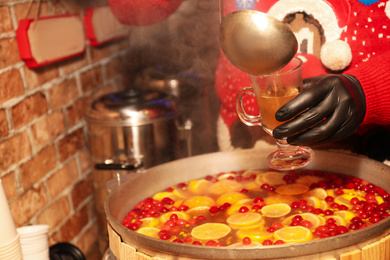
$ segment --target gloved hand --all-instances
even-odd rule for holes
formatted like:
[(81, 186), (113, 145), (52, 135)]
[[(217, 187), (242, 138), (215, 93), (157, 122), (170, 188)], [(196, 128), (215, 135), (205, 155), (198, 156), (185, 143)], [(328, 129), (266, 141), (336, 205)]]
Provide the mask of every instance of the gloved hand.
[(304, 79), (303, 83), (304, 89), (297, 97), (282, 107), (277, 111), (275, 116), (278, 121), (284, 121), (293, 119), (279, 126), (273, 130), (273, 136), (278, 139), (287, 137), (288, 143), (295, 145), (314, 145), (342, 139), (352, 134), (363, 120), (366, 112), (366, 105), (364, 93), (358, 80), (354, 77), (350, 75), (338, 74), (327, 74), (319, 76)]

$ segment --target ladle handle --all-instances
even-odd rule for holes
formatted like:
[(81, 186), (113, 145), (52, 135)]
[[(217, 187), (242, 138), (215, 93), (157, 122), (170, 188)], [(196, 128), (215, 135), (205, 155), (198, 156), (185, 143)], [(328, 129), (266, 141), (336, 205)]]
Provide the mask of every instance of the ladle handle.
[(247, 95), (252, 96), (256, 99), (255, 94), (252, 87), (245, 87), (241, 89), (237, 92), (236, 99), (236, 110), (241, 121), (245, 124), (249, 126), (253, 126), (257, 125), (258, 126), (262, 126), (261, 119), (261, 115), (249, 115), (245, 110), (243, 103), (243, 98)]

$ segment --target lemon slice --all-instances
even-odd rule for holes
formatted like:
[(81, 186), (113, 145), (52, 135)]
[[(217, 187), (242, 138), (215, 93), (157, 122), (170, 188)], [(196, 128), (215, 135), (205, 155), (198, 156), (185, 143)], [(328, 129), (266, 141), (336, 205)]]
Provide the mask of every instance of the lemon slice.
[(161, 201), (163, 199), (167, 197), (168, 198), (172, 198), (170, 199), (175, 200), (177, 199), (176, 195), (172, 192), (158, 192), (160, 193), (156, 193), (153, 197), (153, 199)]
[(256, 247), (263, 246), (260, 242), (254, 241), (252, 241), (251, 244), (247, 245), (243, 244), (242, 242), (233, 244), (228, 246), (229, 247)]
[(299, 183), (304, 184), (309, 186), (314, 183), (318, 183), (320, 181), (324, 180), (324, 178), (316, 176), (314, 176), (306, 175), (301, 177), (296, 180), (296, 183)]
[(204, 240), (216, 240), (224, 237), (230, 233), (231, 229), (228, 225), (220, 223), (206, 223), (192, 229), (191, 234), (191, 236), (195, 238), (195, 239)]
[(265, 173), (260, 173), (262, 174), (258, 174), (255, 179), (255, 183), (259, 186), (261, 186), (263, 183), (264, 185), (263, 176)]
[(187, 187), (188, 191), (189, 191), (195, 194), (200, 195), (207, 194), (209, 189), (212, 184), (213, 183), (205, 179), (197, 179), (199, 180), (194, 180), (190, 181)]
[(304, 242), (312, 240), (313, 236), (312, 232), (308, 229), (304, 227), (300, 226), (294, 226), (292, 227), (286, 227), (276, 230), (273, 234), (274, 238), (277, 240), (281, 240), (285, 242), (286, 243), (293, 243)]
[(356, 215), (356, 214), (350, 211), (344, 210), (340, 210), (342, 211), (335, 211), (334, 214), (341, 217), (348, 223), (352, 220), (351, 219), (355, 217)]
[(239, 227), (255, 225), (257, 223), (261, 221), (262, 217), (260, 213), (251, 212), (247, 212), (245, 213), (237, 213), (227, 218), (226, 221), (229, 225), (239, 226)]
[(308, 186), (304, 184), (294, 183), (292, 184), (288, 184), (282, 185), (276, 188), (275, 192), (280, 194), (287, 195), (298, 195), (306, 193), (310, 189), (309, 186)]
[(320, 207), (319, 208), (324, 211), (325, 210), (329, 208), (328, 204), (325, 200), (321, 200), (320, 203)]
[(243, 184), (240, 183), (234, 180), (222, 180), (212, 184), (210, 188), (210, 194), (217, 195), (217, 196), (230, 192), (239, 191), (243, 188)]
[(286, 181), (283, 179), (286, 174), (281, 173), (277, 172), (268, 172), (263, 175), (262, 176), (262, 181), (265, 183), (272, 185), (279, 185), (286, 184)]
[(237, 202), (244, 199), (248, 199), (248, 196), (243, 193), (239, 192), (230, 192), (224, 194), (219, 197), (218, 198), (216, 202), (217, 202), (217, 205), (221, 205), (225, 203), (235, 204)]
[(164, 223), (171, 219), (170, 218), (172, 214), (176, 214), (178, 216), (178, 220), (179, 219), (189, 220), (190, 218), (190, 216), (186, 213), (179, 211), (172, 211), (170, 212), (164, 213), (164, 214), (160, 216), (160, 220), (163, 224)]
[(331, 218), (333, 218), (334, 219), (336, 224), (339, 226), (339, 225), (346, 226), (347, 222), (346, 221), (344, 218), (338, 215), (333, 215), (331, 216), (324, 216), (325, 220), (327, 220)]
[(312, 196), (308, 197), (305, 197), (306, 202), (307, 200), (307, 205), (312, 206), (315, 208), (320, 208), (321, 206), (321, 200), (316, 197)]
[(155, 238), (159, 238), (158, 234), (160, 231), (161, 230), (155, 227), (142, 227), (135, 232), (151, 237)]
[(203, 215), (209, 212), (210, 207), (208, 206), (197, 206), (199, 207), (192, 208), (186, 211), (187, 214), (193, 216), (198, 216)]
[(241, 229), (236, 232), (236, 236), (241, 240), (246, 237), (248, 237), (253, 241), (263, 242), (264, 240), (272, 238), (273, 234), (265, 230), (261, 230), (257, 228), (252, 228), (254, 229)]
[(157, 226), (160, 222), (158, 218), (149, 217), (141, 219), (142, 223), (141, 227), (153, 227)]
[(320, 200), (324, 200), (328, 195), (327, 191), (325, 189), (321, 188), (316, 188), (307, 192), (302, 196), (306, 197), (310, 197), (312, 196), (318, 198)]
[(264, 206), (261, 210), (262, 214), (266, 217), (274, 218), (278, 218), (286, 215), (290, 213), (291, 211), (291, 207), (287, 204), (283, 203), (279, 203), (277, 204), (273, 204)]
[(189, 207), (189, 208), (193, 208), (201, 206), (208, 206), (210, 207), (215, 205), (215, 201), (210, 197), (206, 196), (193, 196), (184, 201), (183, 204)]
[(282, 221), (282, 225), (289, 226), (290, 226), (291, 223), (293, 218), (298, 215), (302, 217), (304, 219), (302, 220), (307, 220), (311, 222), (313, 226), (310, 228), (313, 230), (317, 228), (318, 226), (326, 224), (325, 223), (325, 218), (321, 216), (310, 213), (299, 213), (301, 214), (296, 214), (288, 217)]

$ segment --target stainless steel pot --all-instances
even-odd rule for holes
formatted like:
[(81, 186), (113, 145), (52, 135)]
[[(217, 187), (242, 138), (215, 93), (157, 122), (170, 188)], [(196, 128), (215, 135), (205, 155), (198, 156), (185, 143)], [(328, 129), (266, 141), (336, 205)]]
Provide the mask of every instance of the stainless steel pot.
[[(119, 236), (122, 242), (150, 256), (164, 257), (164, 259), (186, 259), (191, 258), (202, 259), (309, 259), (300, 257), (315, 254), (323, 254), (329, 251), (340, 251), (344, 248), (367, 241), (390, 229), (390, 217), (364, 229), (328, 238), (290, 245), (288, 244), (277, 246), (253, 248), (233, 248), (229, 247), (221, 248), (202, 246), (197, 246), (168, 242), (144, 236), (122, 226), (121, 221), (128, 212), (140, 201), (167, 187), (183, 182), (210, 174), (214, 174), (224, 171), (234, 171), (250, 169), (267, 169), (266, 157), (274, 149), (252, 149), (232, 152), (225, 152), (202, 155), (175, 161), (154, 167), (127, 181), (111, 193), (106, 201), (105, 210), (110, 226)], [(376, 161), (361, 157), (340, 153), (324, 151), (315, 151), (316, 156), (314, 160), (307, 168), (352, 175), (366, 180), (387, 190), (390, 190), (390, 168), (384, 164)]]

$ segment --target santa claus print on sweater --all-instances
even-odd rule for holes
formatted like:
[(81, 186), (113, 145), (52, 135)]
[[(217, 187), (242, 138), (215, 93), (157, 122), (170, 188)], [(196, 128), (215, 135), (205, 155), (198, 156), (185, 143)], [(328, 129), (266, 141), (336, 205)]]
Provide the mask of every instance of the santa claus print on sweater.
[[(303, 78), (329, 73), (344, 73), (354, 75), (360, 82), (366, 95), (367, 109), (363, 124), (390, 124), (390, 97), (387, 84), (390, 80), (390, 0), (377, 1), (369, 0), (363, 1), (349, 0), (237, 0), (231, 8), (240, 10), (245, 9), (256, 10), (267, 13), (288, 24), (296, 36), (299, 44), (297, 56), (303, 60)], [(248, 148), (254, 146), (257, 140), (269, 138), (265, 133), (255, 127), (247, 127), (238, 119), (235, 107), (235, 100), (237, 92), (241, 87), (250, 86), (249, 76), (232, 65), (222, 52), (216, 73), (216, 88), (221, 101), (220, 118), (218, 124), (218, 140), (221, 151), (237, 148)], [(256, 100), (246, 100), (246, 112), (258, 114)]]

